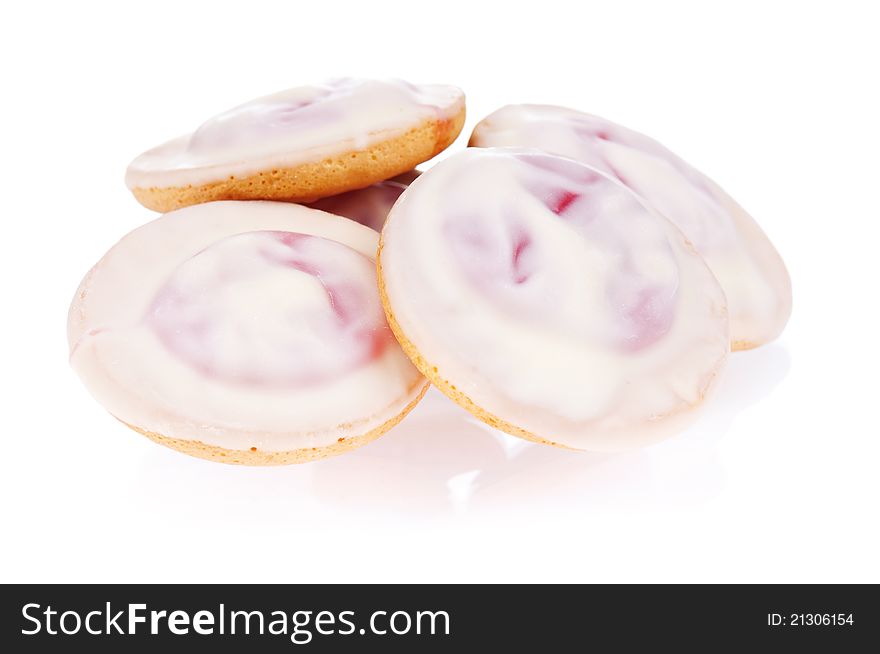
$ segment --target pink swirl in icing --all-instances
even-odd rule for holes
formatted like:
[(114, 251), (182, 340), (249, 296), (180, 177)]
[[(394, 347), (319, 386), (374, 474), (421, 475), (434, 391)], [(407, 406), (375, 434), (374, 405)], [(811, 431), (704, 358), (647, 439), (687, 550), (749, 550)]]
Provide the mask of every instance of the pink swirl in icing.
[[(525, 164), (520, 181), (523, 187), (546, 207), (540, 220), (563, 220), (575, 233), (609, 255), (615, 266), (605, 286), (605, 298), (617, 321), (613, 341), (619, 351), (634, 352), (650, 347), (668, 332), (674, 319), (678, 285), (677, 275), (660, 284), (636, 265), (638, 254), (628, 240), (628, 229), (640, 229), (639, 222), (631, 216), (644, 217), (648, 210), (627, 190), (588, 167), (574, 161), (537, 153), (512, 155)], [(508, 206), (499, 221), (485, 220), (479, 215), (458, 212), (450, 214), (443, 231), (453, 255), (467, 278), (476, 288), (507, 310), (539, 320), (551, 319), (553, 303), (566, 296), (558, 288), (568, 283), (553, 272), (553, 253), (542, 239), (540, 225), (527, 218), (518, 206)], [(664, 242), (664, 249), (672, 256), (668, 243)]]
[[(322, 88), (294, 89), (295, 95), (283, 92), (241, 105), (214, 117), (202, 124), (191, 136), (187, 148), (192, 151), (208, 150), (243, 145), (255, 139), (264, 139), (277, 132), (291, 133), (304, 132), (330, 123), (340, 118), (338, 112), (324, 106), (324, 101), (341, 90), (328, 86)], [(303, 95), (307, 90), (309, 95)]]
[[(573, 132), (584, 141), (603, 141), (620, 144), (652, 155), (668, 162), (696, 187), (710, 196), (711, 192), (705, 184), (702, 176), (685, 162), (658, 142), (637, 132), (622, 127), (600, 118), (586, 114), (576, 115), (572, 114), (565, 117)], [(629, 187), (629, 181), (622, 176), (607, 159), (603, 157), (596, 164), (602, 163), (601, 168), (612, 174)]]
[(205, 375), (238, 384), (283, 387), (322, 384), (378, 358), (392, 340), (378, 300), (372, 261), (341, 243), (315, 236), (281, 231), (257, 231), (228, 236), (180, 264), (156, 295), (144, 319), (170, 353)]
[[(517, 136), (518, 145), (542, 148), (552, 153), (569, 157), (586, 164), (614, 178), (644, 198), (685, 232), (689, 240), (702, 250), (714, 248), (723, 243), (729, 221), (724, 197), (704, 175), (658, 142), (649, 137), (599, 117), (556, 107), (533, 105), (507, 107), (499, 111), (501, 123), (513, 129)], [(650, 175), (646, 175), (631, 165), (616, 163), (612, 151), (618, 148), (650, 157), (654, 162), (662, 162), (676, 172), (686, 184), (686, 192), (683, 196), (677, 189), (655, 186)], [(490, 125), (483, 130), (478, 125), (473, 139), (482, 146), (497, 145)], [(523, 116), (508, 118), (507, 112), (524, 111)], [(554, 131), (554, 137), (544, 137), (545, 130)]]

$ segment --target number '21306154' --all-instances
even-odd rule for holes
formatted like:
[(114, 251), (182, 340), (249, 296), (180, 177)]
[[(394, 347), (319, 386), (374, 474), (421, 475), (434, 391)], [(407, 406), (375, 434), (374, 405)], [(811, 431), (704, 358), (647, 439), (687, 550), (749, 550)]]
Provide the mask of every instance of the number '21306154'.
[(852, 626), (854, 622), (852, 613), (793, 613), (789, 614), (771, 613), (767, 613), (767, 622), (768, 626)]

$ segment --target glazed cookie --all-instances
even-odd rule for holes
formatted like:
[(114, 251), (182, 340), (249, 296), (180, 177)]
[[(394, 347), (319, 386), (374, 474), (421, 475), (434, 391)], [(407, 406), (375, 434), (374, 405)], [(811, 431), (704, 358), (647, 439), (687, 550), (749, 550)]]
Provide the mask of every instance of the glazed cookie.
[(749, 349), (771, 341), (781, 333), (790, 315), (792, 304), (791, 281), (781, 257), (754, 219), (715, 183), (657, 142), (641, 134), (598, 117), (559, 107), (540, 105), (510, 105), (495, 112), (476, 125), (469, 145), (484, 147), (507, 146), (537, 148), (584, 162), (615, 178), (636, 192), (679, 227), (704, 258), (725, 291), (729, 305), (732, 348), (737, 350)]
[(405, 172), (439, 153), (454, 141), (462, 128), (465, 112), (464, 96), (457, 87), (436, 85), (413, 85), (405, 82), (341, 79), (318, 86), (298, 87), (253, 100), (210, 119), (193, 132), (141, 154), (128, 167), (125, 182), (142, 205), (160, 212), (209, 201), (233, 199), (264, 199), (306, 202), (367, 186)]
[(383, 225), (392, 207), (400, 195), (419, 174), (416, 170), (392, 179), (380, 182), (363, 189), (359, 189), (321, 199), (307, 206), (348, 218), (377, 231), (381, 231)]
[(111, 249), (85, 277), (71, 305), (68, 327), (71, 364), (96, 399), (116, 418), (159, 443), (192, 455), (221, 462), (259, 465), (303, 462), (340, 453), (371, 441), (402, 419), (426, 391), (427, 382), (407, 359), (388, 328), (377, 294), (375, 271), (377, 233), (350, 220), (294, 204), (266, 202), (216, 202), (174, 211), (130, 233)]
[(390, 326), (413, 362), (441, 391), (489, 424), (526, 439), (577, 449), (615, 451), (646, 444), (682, 428), (709, 391), (729, 353), (729, 336), (725, 296), (713, 275), (679, 230), (624, 186), (584, 164), (534, 150), (470, 148), (434, 166), (411, 185), (394, 206), (383, 230), (379, 253), (380, 292)]

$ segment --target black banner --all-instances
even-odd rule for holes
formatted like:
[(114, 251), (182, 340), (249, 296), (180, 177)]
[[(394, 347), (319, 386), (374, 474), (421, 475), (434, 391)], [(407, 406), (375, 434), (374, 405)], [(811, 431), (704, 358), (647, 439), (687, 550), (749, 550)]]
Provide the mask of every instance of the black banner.
[(131, 646), (153, 646), (164, 652), (294, 652), (330, 652), (380, 649), (392, 652), (438, 652), (484, 645), (521, 651), (629, 651), (653, 643), (651, 649), (710, 652), (733, 647), (785, 648), (777, 651), (865, 651), (880, 646), (879, 604), (876, 586), (810, 585), (769, 586), (749, 585), (606, 585), (534, 586), (386, 585), (212, 585), (190, 586), (146, 585), (23, 585), (2, 587), (0, 647), (6, 652), (59, 652), (82, 646), (90, 652), (120, 652)]

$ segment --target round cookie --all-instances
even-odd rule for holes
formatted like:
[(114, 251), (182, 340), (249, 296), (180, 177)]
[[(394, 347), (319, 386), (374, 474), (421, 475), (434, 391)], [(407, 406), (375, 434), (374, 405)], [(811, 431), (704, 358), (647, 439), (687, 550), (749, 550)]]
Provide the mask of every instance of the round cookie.
[(725, 291), (729, 305), (732, 346), (734, 350), (750, 349), (775, 339), (785, 327), (792, 309), (791, 280), (781, 257), (754, 219), (718, 185), (653, 139), (601, 118), (562, 107), (539, 105), (509, 105), (489, 115), (475, 127), (469, 145), (481, 147), (534, 147), (583, 162), (613, 177), (637, 193), (678, 226), (703, 257)]
[(250, 101), (209, 119), (193, 132), (145, 152), (132, 161), (126, 173), (126, 184), (143, 206), (162, 212), (208, 201), (262, 199), (307, 202), (367, 186), (405, 172), (447, 148), (460, 133), (465, 117), (464, 95), (457, 87), (438, 85), (415, 85), (400, 81), (341, 79), (317, 86), (298, 87)]
[(470, 148), (432, 167), (409, 187), (394, 206), (383, 229), (378, 258), (380, 295), (391, 327), (413, 362), (440, 390), (482, 420), (506, 432), (532, 440), (575, 449), (617, 451), (651, 443), (684, 427), (714, 384), (730, 350), (725, 296), (713, 275), (678, 229), (625, 187), (596, 170), (572, 160), (532, 150)]
[(230, 201), (199, 205), (167, 214), (131, 232), (112, 248), (85, 277), (70, 307), (68, 330), (70, 362), (92, 394), (116, 418), (158, 442), (191, 455), (222, 462), (258, 465), (297, 463), (337, 454), (371, 441), (398, 422), (423, 396), (428, 383), (409, 362), (389, 330), (378, 297), (374, 262), (378, 235), (372, 230), (346, 219), (292, 203)]
[(414, 170), (389, 180), (386, 180), (362, 189), (358, 189), (341, 194), (321, 199), (307, 206), (348, 218), (377, 231), (381, 231), (388, 214), (395, 202), (411, 181), (418, 177), (420, 173)]

